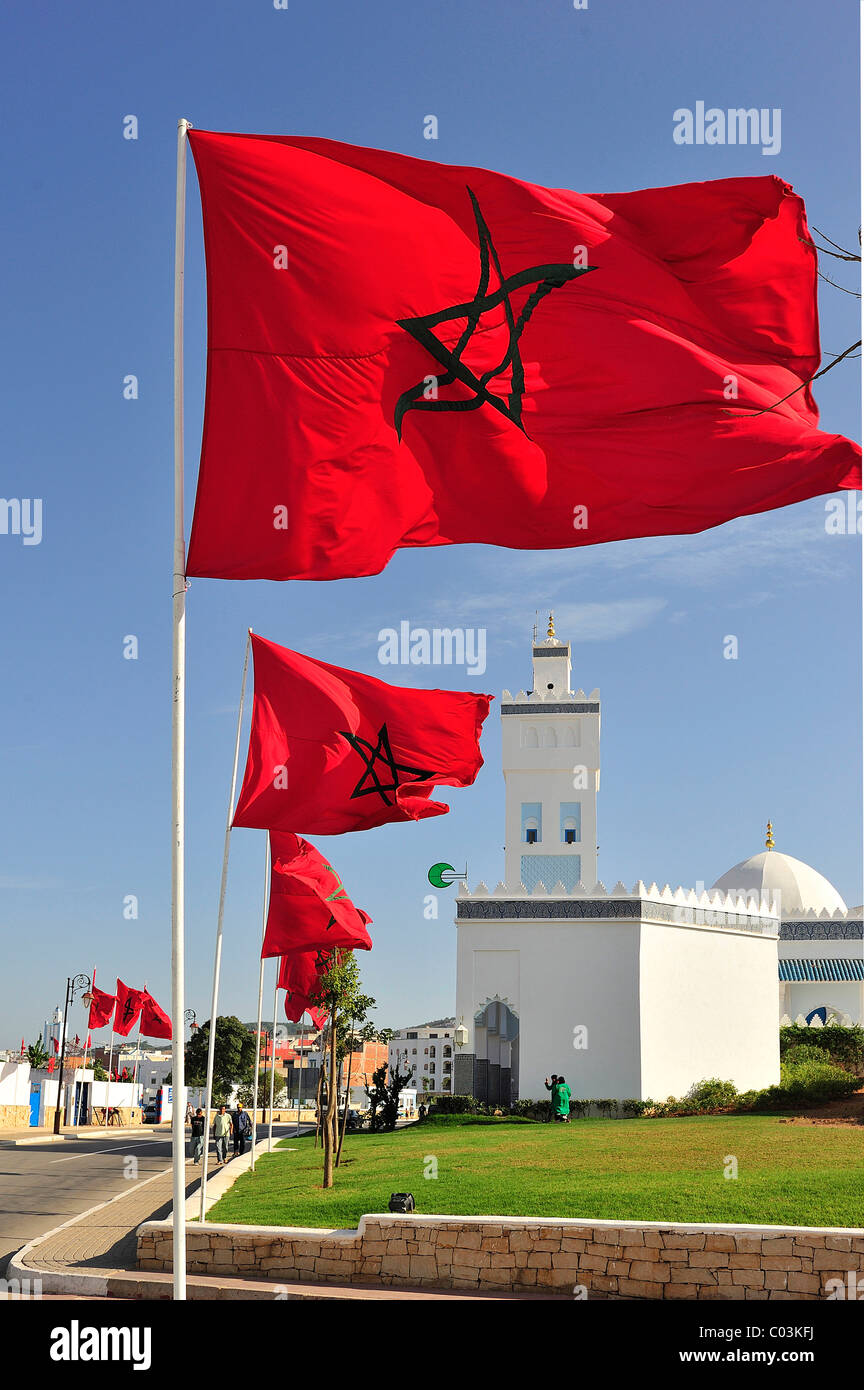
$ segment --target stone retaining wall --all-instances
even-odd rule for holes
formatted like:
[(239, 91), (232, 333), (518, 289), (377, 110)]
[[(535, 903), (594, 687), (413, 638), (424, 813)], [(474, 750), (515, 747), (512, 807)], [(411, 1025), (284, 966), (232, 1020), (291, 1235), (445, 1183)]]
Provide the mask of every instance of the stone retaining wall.
[[(319, 1281), (397, 1286), (423, 1286), (490, 1291), (515, 1289), (564, 1295), (661, 1299), (819, 1299), (829, 1296), (828, 1279), (847, 1281), (850, 1269), (864, 1283), (864, 1230), (561, 1220), (541, 1218), (416, 1216), (376, 1214), (362, 1217), (357, 1231), (207, 1224), (187, 1226), (188, 1272), (265, 1278), (284, 1283)], [(143, 1270), (171, 1270), (171, 1221), (143, 1223), (138, 1232), (138, 1267)]]

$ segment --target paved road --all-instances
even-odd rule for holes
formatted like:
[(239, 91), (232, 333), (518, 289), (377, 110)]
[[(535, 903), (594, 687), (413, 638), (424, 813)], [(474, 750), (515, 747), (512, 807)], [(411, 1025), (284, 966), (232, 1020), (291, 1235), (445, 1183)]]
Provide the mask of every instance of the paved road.
[(0, 1145), (0, 1276), (4, 1275), (8, 1258), (30, 1240), (123, 1191), (127, 1185), (165, 1169), (171, 1162), (170, 1141), (129, 1135), (110, 1140), (90, 1140), (27, 1146)]

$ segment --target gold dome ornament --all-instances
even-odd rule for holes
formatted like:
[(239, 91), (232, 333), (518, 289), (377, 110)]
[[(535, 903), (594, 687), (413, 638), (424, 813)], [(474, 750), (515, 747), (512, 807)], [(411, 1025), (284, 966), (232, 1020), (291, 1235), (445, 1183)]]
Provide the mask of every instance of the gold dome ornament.
[(767, 849), (772, 851), (775, 847), (775, 842), (773, 836), (772, 822), (769, 820), (767, 823), (767, 833), (765, 843)]
[(550, 611), (547, 634), (547, 638), (554, 639), (556, 636), (554, 625), (554, 614)]

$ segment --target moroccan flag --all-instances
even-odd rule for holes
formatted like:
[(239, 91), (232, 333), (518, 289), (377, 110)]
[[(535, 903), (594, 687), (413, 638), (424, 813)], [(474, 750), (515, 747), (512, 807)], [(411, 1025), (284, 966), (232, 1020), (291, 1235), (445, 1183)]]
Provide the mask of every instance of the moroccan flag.
[(208, 367), (203, 447), (187, 568), (190, 575), (231, 579), (332, 579), (378, 573), (397, 549), (474, 542), (527, 549), (564, 548), (638, 536), (698, 532), (729, 520), (860, 483), (860, 449), (841, 436), (823, 433), (808, 382), (820, 366), (816, 287), (817, 261), (801, 197), (775, 176), (734, 178), (616, 194), (589, 195), (539, 186), (482, 169), (445, 165), (322, 139), (192, 132), (189, 136), (201, 187), (208, 282)]
[(93, 986), (92, 985), (89, 995), (90, 1003), (88, 1021), (88, 1028), (92, 1029), (104, 1027), (110, 1020), (117, 998)]
[(243, 784), (233, 822), (234, 826), (329, 834), (368, 829), (388, 822), (414, 820), (447, 813), (448, 806), (428, 799), (436, 783), (458, 786), (471, 785), (483, 763), (478, 739), (492, 697), (466, 692), (402, 688), (295, 653), (252, 634), (255, 686), (249, 750)]
[(128, 988), (118, 977), (116, 996), (116, 1006), (114, 1018), (113, 1031), (121, 1036), (127, 1036), (136, 1022), (141, 1011), (146, 997), (146, 992)]
[(261, 957), (280, 956), (288, 952), (339, 947), (368, 950), (373, 946), (366, 927), (371, 918), (351, 902), (337, 872), (317, 849), (305, 839), (292, 834), (270, 832), (271, 866), (269, 906)]
[(312, 1003), (310, 997), (316, 993), (321, 973), (326, 969), (329, 958), (326, 952), (311, 951), (307, 952), (292, 952), (281, 959), (277, 987), (285, 989), (286, 993), (285, 1003), (286, 1017), (291, 1021), (299, 1022), (305, 1012), (310, 1016), (316, 1029), (325, 1026), (328, 1018), (327, 1011), (319, 1005)]
[(141, 1030), (143, 1034), (149, 1037), (165, 1039), (171, 1039), (172, 1035), (171, 1020), (149, 993), (145, 992), (142, 1008)]

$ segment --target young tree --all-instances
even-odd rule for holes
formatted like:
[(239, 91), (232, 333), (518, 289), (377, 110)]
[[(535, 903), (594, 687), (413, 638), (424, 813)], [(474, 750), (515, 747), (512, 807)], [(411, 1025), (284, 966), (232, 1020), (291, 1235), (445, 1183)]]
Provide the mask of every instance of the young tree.
[(367, 1011), (375, 1006), (375, 1000), (361, 994), (359, 969), (353, 951), (334, 950), (328, 953), (320, 953), (318, 984), (311, 1002), (329, 1013), (322, 1075), (326, 1089), (326, 1107), (322, 1123), (324, 1158), (323, 1187), (327, 1189), (333, 1185), (333, 1175), (338, 1145), (338, 1068), (341, 1047), (343, 1057), (353, 1034), (353, 1020), (364, 1019)]

